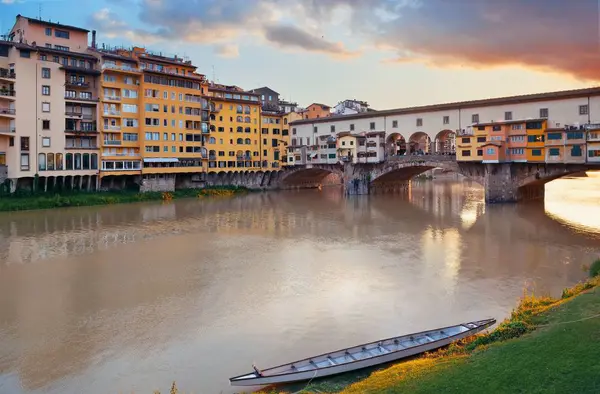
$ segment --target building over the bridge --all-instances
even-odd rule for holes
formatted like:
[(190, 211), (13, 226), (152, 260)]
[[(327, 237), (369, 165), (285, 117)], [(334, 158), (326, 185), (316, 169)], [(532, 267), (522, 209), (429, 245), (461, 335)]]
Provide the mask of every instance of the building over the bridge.
[[(458, 160), (495, 162), (499, 161), (536, 162), (600, 162), (600, 87), (582, 89), (441, 104), (314, 118), (293, 122), (291, 126), (292, 134), (291, 155), (296, 157), (304, 150), (304, 157), (294, 163), (305, 163), (308, 156), (330, 155), (319, 141), (341, 133), (365, 133), (380, 132), (385, 135), (385, 156), (412, 154), (457, 154)], [(309, 149), (314, 146), (318, 147), (316, 152)]]

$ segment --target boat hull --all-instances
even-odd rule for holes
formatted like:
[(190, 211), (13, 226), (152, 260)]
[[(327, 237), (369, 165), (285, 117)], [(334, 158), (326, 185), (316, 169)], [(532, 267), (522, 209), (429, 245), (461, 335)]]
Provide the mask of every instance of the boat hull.
[(231, 386), (256, 386), (294, 382), (330, 376), (362, 369), (399, 360), (430, 351), (446, 346), (455, 341), (463, 339), (487, 328), (490, 324), (484, 327), (480, 327), (437, 341), (423, 344), (409, 348), (385, 354), (348, 363), (331, 366), (324, 368), (270, 376), (260, 376), (254, 373), (249, 374), (230, 379)]

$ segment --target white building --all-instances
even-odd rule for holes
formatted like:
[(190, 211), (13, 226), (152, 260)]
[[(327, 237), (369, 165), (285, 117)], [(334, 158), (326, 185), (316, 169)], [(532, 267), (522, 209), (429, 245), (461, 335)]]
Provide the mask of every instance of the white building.
[[(325, 118), (300, 120), (291, 123), (291, 146), (295, 148), (293, 152), (304, 146), (322, 146), (319, 142), (324, 138), (333, 137), (338, 133), (347, 132), (352, 134), (382, 132), (385, 137), (385, 155), (402, 154), (455, 154), (455, 135), (478, 123), (523, 119), (548, 119), (548, 127), (563, 127), (567, 125), (600, 123), (600, 87), (583, 89), (517, 96), (478, 100), (376, 111), (371, 111), (347, 115), (335, 115)], [(587, 150), (593, 154), (592, 161), (596, 160), (597, 150), (600, 150), (600, 139), (596, 138), (587, 141)], [(320, 158), (323, 153), (312, 151)]]
[(350, 115), (354, 114), (363, 113), (369, 111), (369, 107), (368, 102), (351, 99), (350, 99), (339, 102), (331, 111), (333, 115)]

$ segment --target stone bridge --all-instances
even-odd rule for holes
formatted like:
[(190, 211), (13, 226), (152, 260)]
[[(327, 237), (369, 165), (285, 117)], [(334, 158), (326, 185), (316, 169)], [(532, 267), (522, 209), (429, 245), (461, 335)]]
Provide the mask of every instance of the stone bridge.
[(270, 186), (283, 188), (310, 187), (332, 183), (343, 184), (347, 195), (360, 195), (408, 189), (409, 181), (412, 177), (434, 168), (438, 168), (460, 174), (482, 185), (485, 190), (485, 199), (487, 203), (501, 203), (543, 198), (545, 183), (564, 176), (584, 171), (596, 169), (600, 170), (600, 165), (583, 164), (505, 163), (456, 162), (455, 156), (445, 155), (426, 155), (422, 156), (401, 156), (391, 157), (381, 163), (372, 163), (318, 164), (294, 167), (277, 174), (277, 181)]

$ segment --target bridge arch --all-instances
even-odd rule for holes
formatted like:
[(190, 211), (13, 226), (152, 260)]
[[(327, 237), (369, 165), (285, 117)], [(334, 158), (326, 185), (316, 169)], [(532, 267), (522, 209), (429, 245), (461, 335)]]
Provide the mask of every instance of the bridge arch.
[(409, 137), (408, 146), (408, 154), (422, 154), (431, 153), (431, 138), (427, 133), (420, 131), (414, 133)]
[(401, 156), (407, 154), (407, 145), (405, 137), (401, 133), (396, 132), (389, 135), (386, 139), (386, 151), (389, 156)]
[(324, 183), (329, 184), (341, 184), (344, 175), (342, 166), (338, 165), (314, 165), (309, 167), (303, 167), (285, 171), (280, 178), (280, 185), (285, 188), (288, 187), (316, 187)]
[(391, 160), (379, 169), (373, 170), (370, 175), (371, 182), (375, 185), (389, 182), (408, 181), (413, 177), (429, 170), (436, 168), (440, 168), (446, 171), (460, 173), (460, 169), (458, 164), (447, 156), (426, 156), (421, 160), (407, 159)]
[(455, 146), (456, 136), (455, 131), (448, 129), (442, 130), (435, 136), (433, 146), (433, 154), (451, 155), (455, 154), (456, 150)]

